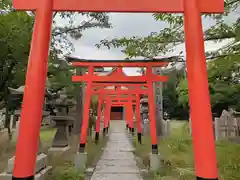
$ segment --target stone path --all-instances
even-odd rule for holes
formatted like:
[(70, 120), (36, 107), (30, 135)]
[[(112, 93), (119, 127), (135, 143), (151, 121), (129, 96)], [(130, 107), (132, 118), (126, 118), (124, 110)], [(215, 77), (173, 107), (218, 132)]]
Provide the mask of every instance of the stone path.
[(92, 177), (91, 176), (91, 180), (143, 180), (143, 178), (141, 177), (139, 168), (137, 166), (134, 154), (132, 152), (133, 148), (131, 144), (128, 139), (127, 135), (125, 131), (125, 126), (124, 121), (115, 121), (111, 122), (111, 127), (109, 133), (109, 138), (105, 149), (96, 167)]

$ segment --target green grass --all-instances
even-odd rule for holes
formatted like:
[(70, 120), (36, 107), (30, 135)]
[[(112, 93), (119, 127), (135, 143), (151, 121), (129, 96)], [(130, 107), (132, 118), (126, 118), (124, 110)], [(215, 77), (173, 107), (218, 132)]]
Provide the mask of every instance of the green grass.
[[(65, 157), (57, 156), (59, 157), (54, 157), (51, 159), (55, 162), (50, 165), (53, 165), (53, 170), (51, 174), (48, 178), (48, 180), (83, 180), (85, 176), (83, 172), (78, 171), (74, 166), (72, 160), (75, 154), (75, 153), (71, 152), (70, 153), (64, 156)], [(95, 166), (102, 152), (102, 148), (105, 146), (106, 142), (106, 137), (104, 140), (100, 135), (100, 139), (98, 145), (97, 145), (93, 142), (92, 137), (88, 137), (86, 149), (87, 154), (88, 152), (88, 157), (86, 165), (89, 166)], [(2, 141), (2, 144), (0, 144), (0, 150), (4, 149), (4, 152), (0, 152), (0, 171), (3, 171), (7, 164), (7, 159), (14, 155), (15, 149), (15, 142), (7, 143), (7, 137), (6, 135), (6, 140)], [(56, 128), (45, 128), (47, 129), (42, 129), (40, 133), (40, 138), (46, 152), (45, 151), (46, 154), (49, 147), (50, 147), (53, 139), (56, 132)]]
[(106, 144), (107, 140), (106, 136), (104, 139), (101, 135), (100, 135), (98, 144), (96, 145), (94, 141), (93, 141), (91, 137), (88, 137), (88, 142), (86, 147), (86, 151), (88, 154), (87, 162), (87, 166), (96, 166), (97, 163), (103, 151), (102, 147), (103, 148), (104, 148)]
[(54, 169), (51, 175), (51, 176), (48, 177), (48, 180), (84, 180), (84, 174), (76, 169), (75, 167), (74, 169), (74, 166), (71, 161), (66, 161), (66, 162), (59, 166), (58, 166), (55, 168)]
[[(189, 137), (188, 125), (185, 121), (185, 123), (173, 122), (172, 128), (172, 132), (171, 137), (165, 139), (161, 139), (159, 145), (159, 150), (163, 166), (161, 168), (155, 175), (154, 180), (163, 180), (169, 178), (172, 180), (178, 179), (183, 180), (194, 180), (197, 178), (195, 177), (194, 164), (192, 146), (192, 140), (190, 135)], [(218, 162), (219, 174), (221, 180), (240, 180), (240, 145), (231, 143), (227, 141), (216, 142), (217, 158)], [(136, 148), (136, 155), (143, 159), (143, 163), (147, 166), (149, 162), (148, 157), (148, 153), (151, 152), (151, 141), (150, 137), (143, 137), (143, 145), (133, 144)]]
[[(8, 159), (12, 157), (15, 153), (16, 145), (16, 140), (13, 140), (9, 141), (8, 134), (6, 134), (0, 133), (0, 172), (4, 171), (7, 165), (7, 163)], [(50, 128), (41, 130), (40, 135), (41, 141), (43, 145), (44, 150), (47, 150), (51, 146), (52, 140), (55, 134), (56, 130), (54, 129), (48, 129)]]
[[(76, 153), (74, 153), (66, 155), (69, 157), (67, 161), (66, 158), (67, 157), (56, 157), (58, 158), (58, 162), (54, 164), (54, 169), (52, 173), (49, 177), (48, 180), (83, 180), (85, 176), (84, 173), (85, 172), (78, 171), (74, 166), (73, 162), (71, 161), (75, 154)], [(96, 145), (94, 141), (93, 142), (92, 137), (88, 137), (87, 142), (86, 148), (85, 150), (88, 154), (88, 156), (86, 164), (87, 167), (91, 167), (96, 165), (101, 155), (103, 150), (101, 149), (105, 146), (106, 142), (106, 138), (102, 138), (100, 135), (99, 143)]]
[(49, 128), (41, 130), (40, 134), (40, 138), (43, 143), (51, 143), (53, 139), (56, 132), (56, 129), (54, 128)]

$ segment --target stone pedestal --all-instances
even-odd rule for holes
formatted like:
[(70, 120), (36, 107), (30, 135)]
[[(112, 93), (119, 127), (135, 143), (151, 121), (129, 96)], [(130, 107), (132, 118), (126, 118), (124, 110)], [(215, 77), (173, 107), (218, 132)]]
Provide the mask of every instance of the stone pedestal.
[(69, 128), (73, 124), (74, 118), (69, 116), (52, 116), (51, 118), (56, 124), (57, 131), (55, 135), (52, 143), (52, 147), (48, 150), (49, 155), (54, 157), (59, 155), (63, 155), (64, 154), (70, 150), (69, 140), (69, 136), (71, 132)]
[(75, 167), (80, 170), (83, 171), (85, 170), (86, 166), (87, 157), (87, 153), (86, 152), (82, 153), (80, 153), (78, 152), (75, 157), (74, 162), (75, 160), (74, 164), (75, 162)]
[(151, 171), (155, 171), (159, 170), (161, 163), (160, 159), (160, 155), (158, 154), (151, 154), (153, 153), (149, 154), (150, 164), (150, 169)]
[(66, 116), (54, 116), (53, 115), (52, 120), (56, 122), (56, 125), (57, 131), (55, 135), (52, 143), (52, 147), (55, 148), (64, 148), (68, 146), (69, 130), (69, 125), (73, 123), (74, 119), (72, 117)]
[(53, 147), (49, 148), (48, 153), (48, 154), (50, 158), (54, 157), (58, 157), (59, 155), (59, 157), (64, 155), (65, 154), (70, 151), (70, 146), (65, 146), (67, 147)]
[[(36, 165), (35, 172), (35, 180), (44, 180), (50, 172), (52, 169), (52, 167), (51, 166), (47, 166), (47, 155), (41, 153), (37, 155)], [(1, 174), (0, 175), (0, 180), (12, 180), (12, 173), (14, 165), (15, 156), (8, 160), (7, 171)]]

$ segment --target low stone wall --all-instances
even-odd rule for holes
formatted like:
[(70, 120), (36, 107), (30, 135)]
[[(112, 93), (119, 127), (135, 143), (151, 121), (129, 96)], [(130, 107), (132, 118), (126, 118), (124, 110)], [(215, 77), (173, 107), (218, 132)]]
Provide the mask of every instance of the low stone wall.
[[(240, 143), (240, 118), (232, 118), (218, 117), (220, 118), (215, 118), (213, 124), (213, 129), (215, 140), (233, 139), (238, 140), (239, 140)], [(190, 134), (192, 134), (191, 125), (191, 120), (189, 120), (189, 126)]]
[(240, 118), (225, 119), (223, 118), (215, 118), (214, 126), (214, 130), (215, 138), (216, 140), (229, 139), (239, 139), (240, 141)]

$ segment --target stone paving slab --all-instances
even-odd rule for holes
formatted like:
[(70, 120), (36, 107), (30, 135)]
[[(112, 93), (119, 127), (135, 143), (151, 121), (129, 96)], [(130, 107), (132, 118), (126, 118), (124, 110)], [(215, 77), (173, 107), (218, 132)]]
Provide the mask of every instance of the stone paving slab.
[(107, 174), (99, 173), (95, 173), (94, 176), (92, 176), (91, 180), (143, 180), (141, 176), (138, 174), (121, 174), (123, 173), (119, 174)]
[(135, 166), (128, 166), (130, 167), (126, 166), (97, 166), (95, 170), (99, 173), (108, 173), (106, 174), (110, 173), (112, 174), (119, 173), (133, 173), (138, 174), (139, 172), (139, 168)]
[(107, 153), (103, 153), (102, 158), (103, 159), (111, 159), (109, 160), (114, 159), (114, 160), (117, 159), (115, 160), (119, 159), (121, 160), (122, 159), (126, 159), (126, 160), (130, 159), (134, 159), (134, 156), (132, 152), (120, 152), (108, 151)]
[(109, 133), (109, 138), (106, 146), (100, 160), (99, 161), (91, 178), (91, 180), (143, 180), (143, 179), (140, 174), (140, 171), (137, 165), (134, 154), (133, 153), (133, 148), (131, 144), (125, 131), (125, 125), (124, 121), (115, 121), (111, 122), (111, 127)]
[(119, 166), (136, 166), (136, 161), (132, 160), (134, 161), (119, 160), (116, 161), (118, 162), (114, 161), (104, 160), (100, 160), (97, 165), (98, 166), (115, 166), (116, 162), (118, 165)]

